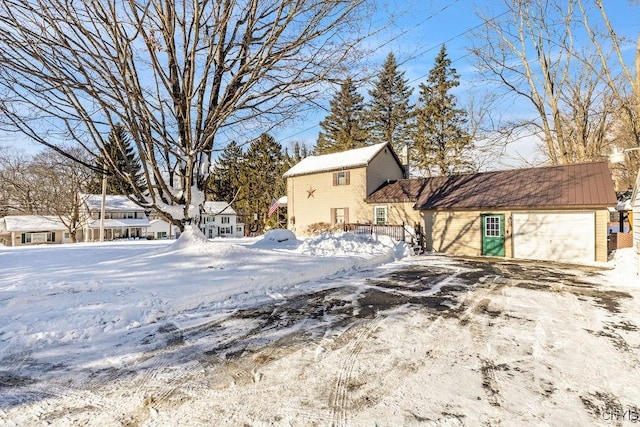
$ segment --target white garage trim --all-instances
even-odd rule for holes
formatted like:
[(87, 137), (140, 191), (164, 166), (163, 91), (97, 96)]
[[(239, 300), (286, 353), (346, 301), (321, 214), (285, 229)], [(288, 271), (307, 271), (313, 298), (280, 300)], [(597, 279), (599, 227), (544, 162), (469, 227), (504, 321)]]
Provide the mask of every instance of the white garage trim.
[(514, 258), (568, 262), (589, 263), (595, 261), (595, 211), (585, 212), (541, 212), (513, 213), (512, 237)]

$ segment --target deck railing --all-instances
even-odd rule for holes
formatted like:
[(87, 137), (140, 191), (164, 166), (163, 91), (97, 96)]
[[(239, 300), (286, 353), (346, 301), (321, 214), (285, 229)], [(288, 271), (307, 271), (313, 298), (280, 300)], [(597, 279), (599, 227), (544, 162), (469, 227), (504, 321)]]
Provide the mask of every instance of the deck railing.
[(388, 236), (397, 241), (406, 241), (405, 225), (388, 225), (366, 224), (355, 224), (351, 223), (349, 224), (345, 223), (343, 226), (343, 231), (363, 235), (371, 235), (375, 234)]

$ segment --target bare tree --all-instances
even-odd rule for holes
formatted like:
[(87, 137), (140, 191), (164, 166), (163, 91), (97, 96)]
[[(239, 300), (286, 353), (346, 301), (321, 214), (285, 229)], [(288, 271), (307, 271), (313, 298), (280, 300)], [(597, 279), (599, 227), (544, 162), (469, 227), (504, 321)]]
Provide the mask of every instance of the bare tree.
[[(635, 49), (635, 75), (624, 59), (622, 45), (625, 40), (617, 34), (609, 19), (604, 6), (602, 0), (594, 0), (595, 4), (604, 23), (606, 30), (604, 34), (611, 42), (614, 54), (618, 60), (620, 71), (617, 75), (609, 67), (603, 66), (604, 78), (617, 107), (613, 144), (616, 149), (640, 148), (640, 34), (637, 39)], [(625, 189), (632, 186), (640, 169), (640, 156), (636, 150), (629, 153), (623, 165), (615, 168), (617, 177), (620, 181), (618, 186)], [(591, 65), (595, 67), (606, 65), (606, 57), (602, 45), (598, 42), (602, 36), (591, 27), (588, 10), (583, 1), (578, 1), (583, 17), (583, 22), (600, 61)], [(634, 2), (640, 6), (639, 1)]]
[[(544, 148), (544, 153), (551, 163), (558, 164), (600, 160), (607, 155), (612, 126), (621, 97), (616, 96), (622, 82), (613, 76), (614, 60), (602, 47), (616, 35), (612, 28), (610, 33), (597, 33), (585, 17), (589, 15), (583, 4), (588, 0), (551, 1), (535, 0), (515, 2), (504, 0), (508, 11), (498, 19), (486, 17), (483, 32), (475, 38), (479, 41), (472, 51), (484, 76), (504, 89), (504, 94), (513, 95), (533, 108), (523, 114), (514, 115), (501, 123), (500, 132), (508, 137), (537, 136)], [(581, 34), (589, 35), (590, 44), (578, 45), (576, 41)], [(606, 25), (606, 14), (602, 8), (603, 21)]]
[(0, 155), (0, 173), (2, 208), (4, 215), (21, 214), (43, 214), (45, 211), (39, 200), (35, 197), (35, 193), (38, 183), (37, 178), (31, 174), (30, 157), (21, 152), (5, 150)]
[(88, 163), (87, 154), (79, 148), (65, 148), (65, 152), (74, 155), (74, 160), (70, 159), (54, 150), (48, 149), (36, 155), (29, 164), (29, 169), (38, 184), (32, 193), (33, 197), (37, 200), (46, 214), (55, 216), (65, 225), (70, 235), (70, 239), (74, 244), (77, 240), (77, 232), (82, 229), (81, 207), (83, 200), (81, 200), (88, 184), (93, 177), (90, 169), (82, 165), (78, 160)]
[(1, 157), (0, 180), (3, 184), (0, 199), (4, 205), (5, 215), (12, 214), (44, 215), (57, 216), (69, 231), (72, 242), (76, 241), (77, 232), (82, 227), (80, 215), (81, 202), (80, 198), (92, 176), (91, 170), (85, 167), (77, 160), (88, 162), (88, 155), (78, 148), (65, 148), (65, 151), (74, 156), (74, 161), (51, 149), (45, 150), (31, 157), (18, 152), (5, 152)]
[(148, 190), (137, 189), (132, 196), (140, 205), (157, 211), (180, 227), (199, 220), (199, 207), (203, 201), (212, 153), (223, 148), (231, 138), (229, 133), (255, 132), (262, 133), (299, 111), (301, 103), (317, 95), (318, 84), (331, 77), (332, 71), (344, 64), (361, 40), (357, 26), (365, 23), (366, 0), (235, 0), (190, 2), (183, 0), (98, 0), (78, 2), (63, 0), (0, 0), (0, 86), (9, 96), (0, 106), (0, 113), (6, 118), (4, 129), (22, 132), (38, 142), (63, 152), (52, 140), (74, 140), (94, 156), (106, 159), (110, 170), (115, 165), (104, 148), (109, 132), (116, 123), (122, 123), (134, 142), (141, 162)]

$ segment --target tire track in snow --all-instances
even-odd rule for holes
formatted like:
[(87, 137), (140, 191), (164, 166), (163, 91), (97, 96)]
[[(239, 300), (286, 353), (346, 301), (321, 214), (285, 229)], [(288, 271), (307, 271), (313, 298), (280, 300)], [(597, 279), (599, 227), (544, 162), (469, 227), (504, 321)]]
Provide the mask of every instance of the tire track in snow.
[(367, 340), (371, 335), (381, 324), (384, 319), (382, 316), (376, 316), (372, 321), (367, 324), (359, 331), (354, 339), (347, 345), (347, 353), (340, 366), (338, 377), (334, 386), (331, 400), (332, 420), (332, 426), (339, 427), (348, 425), (347, 407), (348, 399), (348, 389), (353, 370), (359, 355)]

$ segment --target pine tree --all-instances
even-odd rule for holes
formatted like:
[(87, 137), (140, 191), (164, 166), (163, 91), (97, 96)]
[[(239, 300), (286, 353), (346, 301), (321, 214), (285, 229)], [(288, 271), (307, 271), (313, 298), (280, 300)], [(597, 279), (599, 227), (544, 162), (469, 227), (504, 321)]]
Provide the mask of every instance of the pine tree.
[[(143, 192), (146, 188), (140, 161), (133, 147), (130, 139), (124, 127), (120, 124), (116, 124), (110, 133), (107, 141), (104, 146), (107, 157), (111, 160), (112, 163), (106, 162), (101, 157), (98, 162), (98, 166), (107, 170), (107, 194), (120, 195), (129, 195), (134, 193), (136, 188)], [(88, 188), (89, 192), (97, 193), (101, 192), (102, 173), (98, 173), (95, 178), (89, 183)]]
[(393, 52), (389, 53), (375, 82), (373, 89), (369, 91), (371, 99), (368, 105), (367, 117), (371, 143), (389, 142), (399, 154), (405, 146), (411, 144), (411, 133), (413, 116), (412, 107), (409, 102), (413, 89), (408, 86), (408, 82), (404, 77), (404, 73), (399, 71)]
[(459, 85), (459, 76), (451, 65), (451, 60), (447, 57), (445, 45), (443, 45), (428, 76), (427, 84), (419, 84), (419, 104), (416, 110), (416, 125), (413, 137), (412, 164), (425, 175), (451, 175), (456, 173), (469, 172), (475, 169), (473, 162), (468, 158), (470, 152), (473, 148), (473, 142), (467, 130), (467, 113), (462, 109), (457, 108), (457, 101), (455, 96), (449, 92)]
[(270, 135), (264, 134), (252, 143), (245, 153), (240, 175), (240, 191), (237, 199), (236, 208), (244, 217), (253, 220), (255, 213), (258, 218), (258, 231), (264, 230), (265, 226), (275, 224), (276, 217), (267, 218), (267, 213), (274, 198), (277, 199), (286, 193), (286, 181), (282, 176), (289, 166), (281, 145)]
[(368, 145), (368, 133), (364, 121), (364, 98), (358, 93), (356, 88), (351, 79), (347, 78), (342, 84), (340, 90), (330, 102), (330, 114), (320, 123), (321, 129), (315, 149), (315, 154), (325, 154), (335, 152), (343, 151)]
[(240, 176), (242, 172), (243, 152), (236, 142), (232, 140), (225, 148), (217, 160), (210, 177), (209, 184), (210, 193), (213, 199), (219, 201), (225, 201), (229, 203), (234, 199), (240, 187)]
[(307, 157), (311, 154), (308, 147), (304, 144), (297, 141), (293, 142), (293, 155), (288, 157), (290, 157), (291, 165), (292, 166), (299, 162), (303, 159)]

